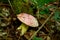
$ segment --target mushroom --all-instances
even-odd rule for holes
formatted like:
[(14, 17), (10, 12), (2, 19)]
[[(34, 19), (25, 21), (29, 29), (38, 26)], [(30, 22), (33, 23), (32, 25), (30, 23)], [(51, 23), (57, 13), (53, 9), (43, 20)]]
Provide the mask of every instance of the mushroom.
[[(37, 19), (31, 15), (26, 13), (21, 13), (17, 15), (17, 17), (19, 20), (20, 21), (23, 23), (19, 26), (21, 27), (16, 28), (19, 29), (23, 28), (24, 29), (25, 28), (26, 30), (23, 30), (26, 32), (28, 28), (29, 27), (38, 27), (39, 25)], [(24, 34), (23, 32), (22, 35)], [(24, 27), (22, 27), (23, 25)]]

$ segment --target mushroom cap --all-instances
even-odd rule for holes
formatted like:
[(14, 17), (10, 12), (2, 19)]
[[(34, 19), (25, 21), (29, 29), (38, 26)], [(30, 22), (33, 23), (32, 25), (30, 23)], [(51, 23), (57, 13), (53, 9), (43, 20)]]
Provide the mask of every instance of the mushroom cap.
[(21, 13), (17, 15), (17, 17), (20, 21), (29, 26), (34, 27), (38, 27), (39, 24), (38, 23), (37, 19), (31, 15), (26, 13)]

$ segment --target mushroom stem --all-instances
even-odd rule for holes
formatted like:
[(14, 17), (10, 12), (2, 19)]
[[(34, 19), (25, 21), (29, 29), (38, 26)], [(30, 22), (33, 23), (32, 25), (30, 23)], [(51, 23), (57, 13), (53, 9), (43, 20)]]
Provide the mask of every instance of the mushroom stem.
[(27, 32), (28, 28), (28, 26), (22, 23), (17, 29), (17, 30), (21, 30), (20, 36), (22, 36)]

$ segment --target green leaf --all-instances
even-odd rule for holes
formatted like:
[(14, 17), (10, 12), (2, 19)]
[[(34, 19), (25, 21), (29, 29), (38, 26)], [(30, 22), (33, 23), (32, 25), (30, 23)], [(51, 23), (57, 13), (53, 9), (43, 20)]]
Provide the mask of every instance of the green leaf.
[(38, 12), (41, 14), (49, 14), (50, 12), (49, 8), (47, 7)]
[(42, 6), (51, 2), (57, 1), (55, 0), (33, 0), (31, 1), (39, 7), (43, 7)]
[(34, 40), (43, 40), (43, 38), (41, 37), (39, 38), (35, 36), (33, 39)]
[(56, 10), (54, 14), (54, 18), (56, 21), (60, 21), (60, 11)]
[(40, 14), (49, 14), (50, 12), (48, 8), (45, 9), (40, 11)]
[(41, 14), (48, 14), (49, 16), (50, 10), (49, 9), (51, 8), (56, 9), (56, 6), (52, 5), (54, 6), (49, 6), (45, 7), (45, 6), (41, 8), (43, 9), (38, 12)]

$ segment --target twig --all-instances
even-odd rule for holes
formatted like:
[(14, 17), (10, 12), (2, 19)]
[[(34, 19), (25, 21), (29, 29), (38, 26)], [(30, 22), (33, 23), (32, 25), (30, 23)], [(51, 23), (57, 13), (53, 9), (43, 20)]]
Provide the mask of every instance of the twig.
[(10, 2), (10, 0), (8, 0), (9, 3), (13, 12), (15, 13), (13, 8)]
[(0, 6), (10, 6), (7, 4), (2, 4), (1, 2)]
[(45, 21), (39, 28), (31, 37), (29, 40), (30, 40), (39, 32), (37, 31), (41, 31), (40, 30), (46, 23), (54, 13), (53, 11), (50, 15)]

